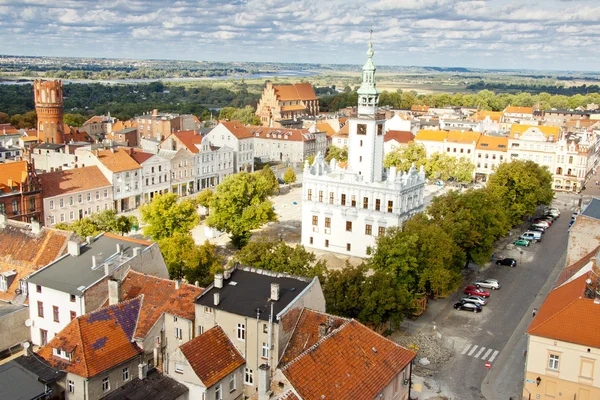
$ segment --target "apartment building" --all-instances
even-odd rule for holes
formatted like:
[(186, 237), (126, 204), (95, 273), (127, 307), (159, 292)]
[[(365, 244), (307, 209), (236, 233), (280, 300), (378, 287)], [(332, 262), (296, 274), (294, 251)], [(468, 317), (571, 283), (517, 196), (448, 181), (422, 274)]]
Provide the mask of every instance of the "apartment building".
[(487, 182), (489, 177), (498, 167), (501, 163), (507, 161), (508, 143), (508, 137), (502, 136), (493, 136), (481, 135), (476, 145), (474, 162), (475, 166), (474, 175), (475, 173), (475, 181), (480, 182)]
[(240, 121), (222, 121), (206, 135), (212, 145), (221, 147), (226, 146), (232, 148), (234, 155), (233, 172), (245, 171), (250, 172), (254, 172), (255, 142), (255, 138), (247, 128)]
[(316, 127), (314, 126), (309, 129), (294, 129), (272, 128), (249, 126), (247, 128), (254, 137), (254, 156), (261, 159), (262, 162), (273, 161), (300, 164), (306, 159), (319, 153), (325, 154), (327, 150), (327, 137), (325, 132), (318, 132)]

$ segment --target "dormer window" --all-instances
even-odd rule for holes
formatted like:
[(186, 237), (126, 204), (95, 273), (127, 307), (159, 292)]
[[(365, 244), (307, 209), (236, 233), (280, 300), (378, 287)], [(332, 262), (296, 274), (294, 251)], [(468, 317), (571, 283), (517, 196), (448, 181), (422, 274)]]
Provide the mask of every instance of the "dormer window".
[(6, 292), (8, 289), (7, 280), (5, 276), (1, 275), (0, 276), (0, 291), (2, 292)]

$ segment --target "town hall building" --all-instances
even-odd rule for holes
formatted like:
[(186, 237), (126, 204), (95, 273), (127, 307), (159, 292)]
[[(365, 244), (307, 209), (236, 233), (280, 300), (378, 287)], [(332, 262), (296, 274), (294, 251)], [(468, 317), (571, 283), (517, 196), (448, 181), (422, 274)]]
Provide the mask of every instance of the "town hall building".
[(348, 162), (339, 164), (336, 160), (326, 163), (322, 154), (318, 154), (312, 165), (305, 163), (303, 174), (302, 225), (302, 244), (307, 247), (344, 254), (349, 256), (366, 257), (368, 248), (375, 245), (377, 236), (384, 234), (387, 228), (399, 226), (410, 217), (424, 209), (424, 196), (425, 174), (422, 168), (418, 172), (414, 166), (407, 172), (398, 172), (394, 166), (388, 170), (383, 168), (385, 123), (384, 115), (378, 113), (379, 92), (375, 84), (375, 66), (372, 60), (374, 54), (371, 41), (367, 53), (368, 59), (363, 67), (362, 84), (358, 91), (358, 112), (356, 117), (349, 120)]

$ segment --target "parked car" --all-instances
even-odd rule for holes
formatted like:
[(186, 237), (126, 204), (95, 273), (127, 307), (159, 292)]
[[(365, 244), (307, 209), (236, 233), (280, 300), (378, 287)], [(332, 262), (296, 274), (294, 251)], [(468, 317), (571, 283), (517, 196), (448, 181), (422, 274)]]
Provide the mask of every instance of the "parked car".
[(473, 285), (470, 285), (465, 288), (464, 293), (468, 295), (472, 295), (486, 298), (490, 296), (490, 293), (481, 289), (480, 289)]
[(531, 226), (531, 227), (547, 229), (549, 226), (547, 224), (543, 224), (533, 223)]
[(485, 306), (487, 304), (487, 300), (486, 302), (485, 298), (478, 296), (467, 296), (465, 297), (464, 297), (459, 300), (460, 302), (471, 303), (477, 304), (481, 306)]
[(535, 231), (527, 231), (520, 235), (519, 239), (525, 239), (525, 240), (541, 242), (542, 238), (541, 235), (543, 235), (539, 232)]
[(559, 211), (556, 209), (547, 209), (545, 210), (544, 211), (544, 215), (548, 215), (553, 217), (554, 219), (558, 219), (560, 216), (560, 211)]
[(542, 233), (540, 234), (544, 234), (546, 229), (545, 227), (532, 225), (527, 229), (530, 231), (536, 231)]
[(579, 215), (579, 212), (574, 212), (571, 217), (572, 221), (573, 220)]
[(540, 224), (544, 226), (545, 224), (548, 228), (549, 227), (552, 225), (552, 222), (545, 219), (537, 218), (539, 219), (534, 219), (533, 222), (535, 224)]
[(500, 289), (501, 287), (498, 280), (494, 279), (485, 279), (483, 280), (477, 280), (472, 284), (474, 285), (478, 288), (486, 288), (494, 290)]
[(555, 218), (551, 217), (553, 216), (547, 215), (542, 217), (541, 216), (540, 220), (544, 220), (550, 223), (551, 225), (555, 220)]
[(464, 302), (458, 302), (454, 304), (454, 308), (458, 310), (460, 310), (471, 311), (475, 313), (480, 312), (482, 311), (482, 307), (479, 305), (474, 303)]
[(519, 239), (513, 242), (513, 244), (517, 246), (529, 247), (531, 242), (525, 239)]
[(504, 265), (512, 267), (516, 267), (517, 266), (517, 262), (515, 259), (511, 258), (503, 258), (505, 259), (500, 259), (496, 261), (496, 264), (499, 265)]

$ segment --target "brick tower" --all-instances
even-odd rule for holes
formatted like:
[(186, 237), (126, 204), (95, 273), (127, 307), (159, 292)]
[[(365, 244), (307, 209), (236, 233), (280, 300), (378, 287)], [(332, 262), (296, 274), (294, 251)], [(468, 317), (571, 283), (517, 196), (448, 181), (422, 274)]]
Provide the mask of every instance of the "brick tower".
[(38, 139), (42, 142), (60, 144), (65, 142), (63, 118), (63, 112), (64, 108), (63, 101), (62, 83), (60, 80), (50, 81), (34, 80), (34, 95), (37, 118)]

